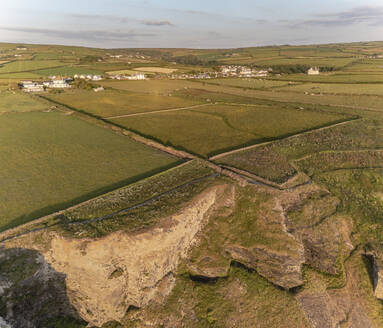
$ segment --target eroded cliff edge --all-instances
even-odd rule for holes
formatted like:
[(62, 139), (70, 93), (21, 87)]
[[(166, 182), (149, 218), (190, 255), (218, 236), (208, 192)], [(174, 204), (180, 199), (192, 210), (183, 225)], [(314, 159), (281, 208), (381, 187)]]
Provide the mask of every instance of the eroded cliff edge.
[(365, 260), (365, 250), (355, 244), (352, 235), (354, 229), (352, 218), (336, 213), (340, 201), (327, 190), (314, 184), (308, 184), (284, 191), (254, 185), (240, 186), (229, 181), (219, 180), (200, 191), (171, 214), (158, 219), (154, 225), (133, 232), (120, 229), (99, 238), (72, 237), (54, 228), (30, 233), (5, 242), (0, 257), (1, 279), (1, 315), (4, 327), (42, 327), (58, 318), (67, 317), (78, 325), (105, 326), (112, 322), (118, 322), (124, 327), (252, 327), (257, 321), (261, 327), (275, 327), (283, 323), (285, 327), (381, 327), (378, 315), (381, 304), (373, 295), (374, 286), (369, 279), (368, 264)]

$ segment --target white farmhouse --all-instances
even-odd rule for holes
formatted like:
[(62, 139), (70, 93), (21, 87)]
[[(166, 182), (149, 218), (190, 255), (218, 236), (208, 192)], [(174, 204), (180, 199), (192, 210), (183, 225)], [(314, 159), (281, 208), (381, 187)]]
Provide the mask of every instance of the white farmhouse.
[(320, 72), (318, 67), (312, 67), (308, 70), (307, 74), (310, 75), (319, 75)]
[(19, 85), (19, 87), (23, 89), (24, 92), (43, 92), (44, 90), (44, 86), (43, 84), (39, 82), (27, 81), (22, 81)]

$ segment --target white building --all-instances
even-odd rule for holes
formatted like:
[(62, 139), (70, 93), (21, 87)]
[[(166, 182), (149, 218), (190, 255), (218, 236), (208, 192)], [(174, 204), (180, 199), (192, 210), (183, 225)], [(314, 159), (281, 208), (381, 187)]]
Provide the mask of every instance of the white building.
[(57, 79), (52, 81), (50, 86), (48, 87), (53, 88), (69, 88), (71, 87), (67, 82), (65, 79)]
[(20, 82), (19, 87), (23, 89), (24, 92), (43, 92), (44, 90), (44, 86), (43, 84), (39, 82), (27, 81), (21, 81), (21, 84)]
[(308, 70), (307, 74), (310, 75), (319, 75), (320, 72), (318, 67), (312, 67)]
[(143, 73), (139, 73), (128, 77), (127, 79), (132, 80), (145, 80), (146, 78), (145, 74)]

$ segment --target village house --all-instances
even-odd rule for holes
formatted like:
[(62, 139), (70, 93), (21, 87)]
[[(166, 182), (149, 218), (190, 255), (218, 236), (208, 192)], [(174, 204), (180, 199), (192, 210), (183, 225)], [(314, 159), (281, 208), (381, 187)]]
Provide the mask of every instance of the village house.
[(319, 75), (320, 72), (318, 67), (312, 67), (308, 70), (307, 74), (310, 75)]

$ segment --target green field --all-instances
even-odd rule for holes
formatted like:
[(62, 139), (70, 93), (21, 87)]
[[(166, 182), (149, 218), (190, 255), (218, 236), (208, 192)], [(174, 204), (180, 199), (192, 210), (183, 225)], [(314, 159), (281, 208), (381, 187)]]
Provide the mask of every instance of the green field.
[(197, 101), (176, 97), (163, 96), (154, 94), (152, 95), (122, 92), (111, 90), (106, 90), (103, 92), (96, 93), (93, 91), (75, 90), (71, 90), (64, 93), (58, 94), (49, 94), (48, 97), (53, 100), (71, 107), (77, 109), (102, 117), (110, 117), (152, 111), (186, 107), (201, 104)]
[[(346, 151), (369, 149), (381, 149), (383, 146), (383, 132), (382, 123), (378, 121), (368, 120), (358, 120), (324, 130), (314, 131), (297, 137), (280, 140), (272, 143), (235, 153), (222, 157), (217, 160), (219, 163), (229, 165), (237, 168), (242, 169), (270, 180), (279, 183), (285, 182), (288, 178), (297, 172), (291, 162), (319, 152), (332, 151)], [(336, 165), (334, 156), (329, 164), (321, 163), (315, 164), (315, 156), (314, 159), (308, 158), (299, 165), (303, 166), (305, 162), (312, 163), (310, 167)], [(364, 152), (359, 153), (350, 153), (357, 157), (354, 161), (360, 161), (367, 157)], [(357, 167), (357, 163), (349, 160), (351, 166)], [(345, 158), (342, 164), (347, 165)], [(309, 170), (310, 165), (306, 165)]]
[(177, 159), (157, 151), (106, 130), (67, 115), (56, 112), (50, 113), (27, 113), (5, 114), (0, 117), (0, 151), (1, 155), (0, 190), (0, 230), (24, 223), (33, 219), (84, 200), (133, 181), (175, 164)]
[(35, 71), (35, 73), (40, 75), (47, 76), (53, 75), (57, 76), (60, 75), (69, 76), (73, 76), (76, 74), (92, 74), (101, 75), (102, 71), (86, 68), (75, 66), (63, 66), (65, 67), (52, 68), (44, 69)]
[(254, 78), (226, 78), (222, 79), (205, 80), (206, 83), (215, 84), (225, 86), (231, 86), (244, 88), (257, 89), (265, 89), (277, 87), (281, 87), (289, 85), (289, 82), (262, 79)]
[(105, 87), (109, 87), (122, 90), (134, 92), (148, 93), (159, 94), (168, 94), (174, 91), (180, 90), (181, 88), (195, 87), (195, 83), (190, 81), (182, 80), (145, 80), (143, 81), (102, 81), (99, 83)]
[(14, 61), (4, 65), (4, 66), (0, 67), (0, 74), (5, 73), (11, 73), (18, 72), (31, 71), (52, 67), (63, 66), (63, 63), (59, 61), (53, 60), (20, 60), (18, 61)]
[(267, 106), (244, 106), (212, 105), (196, 109), (145, 115), (144, 119), (139, 116), (112, 119), (115, 123), (179, 148), (186, 149), (192, 152), (203, 156), (207, 156), (221, 152), (227, 149), (237, 148), (242, 145), (260, 142), (265, 139), (274, 138), (321, 126), (343, 119), (345, 116), (329, 113), (289, 109)]
[(40, 111), (48, 109), (48, 106), (29, 96), (20, 92), (1, 91), (0, 96), (0, 113), (11, 112), (21, 112)]
[(277, 88), (277, 90), (288, 91), (301, 92), (305, 92), (317, 94), (321, 93), (340, 94), (366, 95), (383, 95), (383, 84), (342, 84), (338, 83), (334, 84), (316, 83), (304, 83), (306, 84), (284, 86), (281, 88)]

